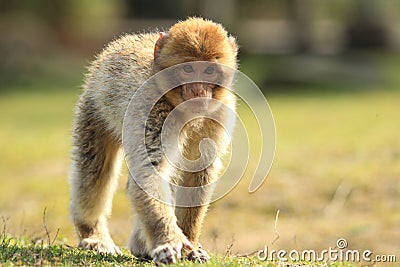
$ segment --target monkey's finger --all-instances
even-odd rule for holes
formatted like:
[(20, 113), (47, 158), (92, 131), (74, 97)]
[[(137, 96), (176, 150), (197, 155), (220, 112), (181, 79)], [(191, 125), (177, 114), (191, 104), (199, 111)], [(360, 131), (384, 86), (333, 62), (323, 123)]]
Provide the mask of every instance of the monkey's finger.
[(177, 259), (181, 259), (182, 258), (182, 254), (181, 250), (182, 252), (182, 248), (180, 245), (178, 248), (174, 248), (175, 254), (176, 252), (176, 257)]
[(184, 240), (182, 241), (183, 245), (183, 248), (189, 250), (194, 250), (195, 248), (193, 244), (189, 241), (188, 240)]

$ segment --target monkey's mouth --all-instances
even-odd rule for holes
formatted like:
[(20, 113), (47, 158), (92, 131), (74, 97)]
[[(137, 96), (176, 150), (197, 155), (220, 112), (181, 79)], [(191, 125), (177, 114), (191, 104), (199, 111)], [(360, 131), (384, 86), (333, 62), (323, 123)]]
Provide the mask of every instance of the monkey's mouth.
[(182, 85), (181, 92), (182, 99), (186, 101), (187, 100), (197, 98), (206, 98), (211, 99), (213, 96), (217, 87), (217, 85), (209, 83), (188, 83)]
[(213, 101), (215, 94), (220, 87), (217, 85), (209, 83), (205, 83), (190, 83), (181, 85), (180, 91), (182, 100), (186, 103), (185, 108), (191, 109), (186, 112), (193, 113), (200, 115), (206, 115), (211, 112), (212, 112), (217, 108), (217, 104)]

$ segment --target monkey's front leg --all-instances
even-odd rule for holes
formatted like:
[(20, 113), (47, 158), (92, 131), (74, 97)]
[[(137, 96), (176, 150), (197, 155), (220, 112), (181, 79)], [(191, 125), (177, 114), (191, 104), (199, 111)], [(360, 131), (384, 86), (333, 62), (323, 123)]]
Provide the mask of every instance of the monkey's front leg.
[[(140, 186), (131, 176), (128, 183), (128, 193), (131, 199), (134, 208), (140, 222), (136, 227), (141, 227), (142, 229), (136, 228), (131, 236), (130, 247), (132, 254), (136, 256), (143, 256), (143, 251), (147, 249), (147, 252), (153, 259), (156, 262), (168, 264), (177, 262), (175, 261), (181, 258), (183, 249), (193, 250), (194, 246), (188, 240), (179, 227), (172, 207), (160, 201), (160, 199), (166, 199), (170, 198), (170, 193), (167, 186), (162, 185), (164, 181), (158, 177), (153, 177), (149, 176), (140, 181)], [(145, 240), (141, 240), (144, 236)]]
[(208, 254), (202, 247), (198, 241), (199, 233), (200, 235), (201, 226), (207, 210), (207, 206), (201, 206), (197, 207), (192, 207), (184, 208), (182, 207), (176, 208), (176, 213), (178, 220), (178, 225), (182, 228), (183, 232), (188, 238), (191, 243), (195, 245), (195, 249), (191, 250), (187, 255), (187, 259), (191, 261), (195, 261), (203, 263), (209, 260), (210, 258)]
[(194, 189), (189, 192), (184, 190), (177, 190), (176, 197), (177, 204), (185, 203), (185, 207), (176, 207), (175, 212), (179, 226), (188, 239), (196, 247), (187, 255), (187, 259), (192, 261), (205, 262), (210, 258), (206, 251), (202, 249), (202, 247), (198, 241), (202, 225), (208, 206), (213, 189), (211, 183), (218, 178), (217, 171), (213, 166), (203, 171), (190, 173), (188, 172), (183, 172), (183, 178), (179, 184), (185, 188), (190, 187)]

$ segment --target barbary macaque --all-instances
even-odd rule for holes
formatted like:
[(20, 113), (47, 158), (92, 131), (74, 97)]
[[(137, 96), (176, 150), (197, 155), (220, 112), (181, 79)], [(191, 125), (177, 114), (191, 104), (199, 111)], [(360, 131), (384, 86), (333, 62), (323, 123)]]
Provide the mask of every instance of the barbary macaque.
[[(189, 18), (172, 26), (167, 32), (126, 35), (110, 43), (97, 57), (90, 67), (84, 85), (84, 90), (77, 103), (73, 131), (73, 142), (71, 176), (71, 199), (70, 210), (79, 240), (79, 247), (105, 253), (120, 254), (119, 248), (114, 244), (107, 227), (107, 219), (111, 212), (112, 198), (117, 186), (119, 173), (123, 158), (122, 145), (122, 132), (125, 113), (132, 97), (149, 78), (167, 68), (183, 63), (177, 75), (225, 75), (215, 64), (222, 64), (236, 70), (238, 48), (235, 38), (229, 35), (221, 25), (202, 18)], [(135, 178), (130, 171), (127, 190), (134, 212), (134, 228), (129, 241), (129, 248), (133, 255), (142, 258), (152, 258), (155, 262), (168, 264), (184, 257), (190, 260), (203, 262), (210, 258), (198, 242), (201, 227), (207, 208), (207, 202), (212, 193), (212, 187), (206, 187), (217, 180), (223, 167), (221, 159), (226, 151), (229, 141), (224, 128), (215, 120), (197, 118), (186, 123), (180, 132), (175, 149), (190, 161), (200, 157), (199, 144), (203, 138), (211, 138), (218, 149), (216, 156), (206, 168), (194, 171), (181, 170), (168, 162), (162, 149), (161, 134), (164, 122), (169, 114), (179, 105), (187, 101), (199, 99), (214, 99), (234, 110), (236, 102), (234, 94), (226, 88), (206, 82), (194, 82), (177, 86), (160, 97), (153, 107), (144, 125), (146, 152), (152, 167), (139, 163), (131, 167), (135, 169)], [(164, 180), (182, 187), (199, 187), (205, 189), (196, 191), (196, 196), (180, 196), (180, 192), (161, 188), (156, 185), (153, 167)], [(157, 199), (154, 195), (166, 196), (166, 199), (193, 198), (200, 199), (200, 204), (192, 206), (175, 206)], [(233, 123), (232, 117), (215, 106), (210, 112), (219, 114), (219, 121), (223, 123)], [(196, 61), (210, 62), (202, 68), (197, 65), (185, 64)], [(131, 151), (124, 151), (127, 157), (142, 157)], [(154, 94), (153, 90), (147, 90), (144, 94)]]

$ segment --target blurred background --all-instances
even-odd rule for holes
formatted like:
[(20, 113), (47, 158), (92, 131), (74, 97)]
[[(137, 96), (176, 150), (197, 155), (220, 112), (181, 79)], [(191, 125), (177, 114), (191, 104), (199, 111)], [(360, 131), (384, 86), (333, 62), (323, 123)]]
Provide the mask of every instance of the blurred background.
[[(277, 134), (277, 147), (275, 161), (267, 180), (255, 194), (247, 193), (249, 177), (245, 177), (229, 195), (213, 204), (206, 219), (201, 241), (212, 253), (224, 254), (229, 246), (231, 253), (245, 254), (272, 244), (278, 231), (280, 237), (272, 245), (272, 249), (326, 249), (334, 247), (338, 238), (346, 238), (351, 249), (371, 249), (376, 254), (394, 254), (400, 251), (400, 54), (400, 2), (389, 0), (338, 0), (332, 1), (302, 0), (118, 0), (114, 1), (98, 0), (26, 0), (12, 1), (0, 0), (0, 216), (9, 234), (36, 239), (46, 238), (42, 220), (43, 212), (46, 207), (46, 225), (54, 236), (59, 228), (58, 237), (75, 246), (76, 240), (68, 213), (69, 190), (68, 180), (71, 127), (74, 105), (80, 92), (86, 68), (106, 44), (122, 34), (166, 29), (177, 21), (193, 15), (205, 17), (222, 23), (232, 35), (237, 36), (240, 47), (240, 69), (262, 89), (268, 100), (275, 118)], [(131, 211), (125, 193), (126, 175), (122, 175), (109, 228), (118, 245), (126, 246), (132, 223)], [(280, 213), (275, 230), (275, 216), (278, 209)]]

